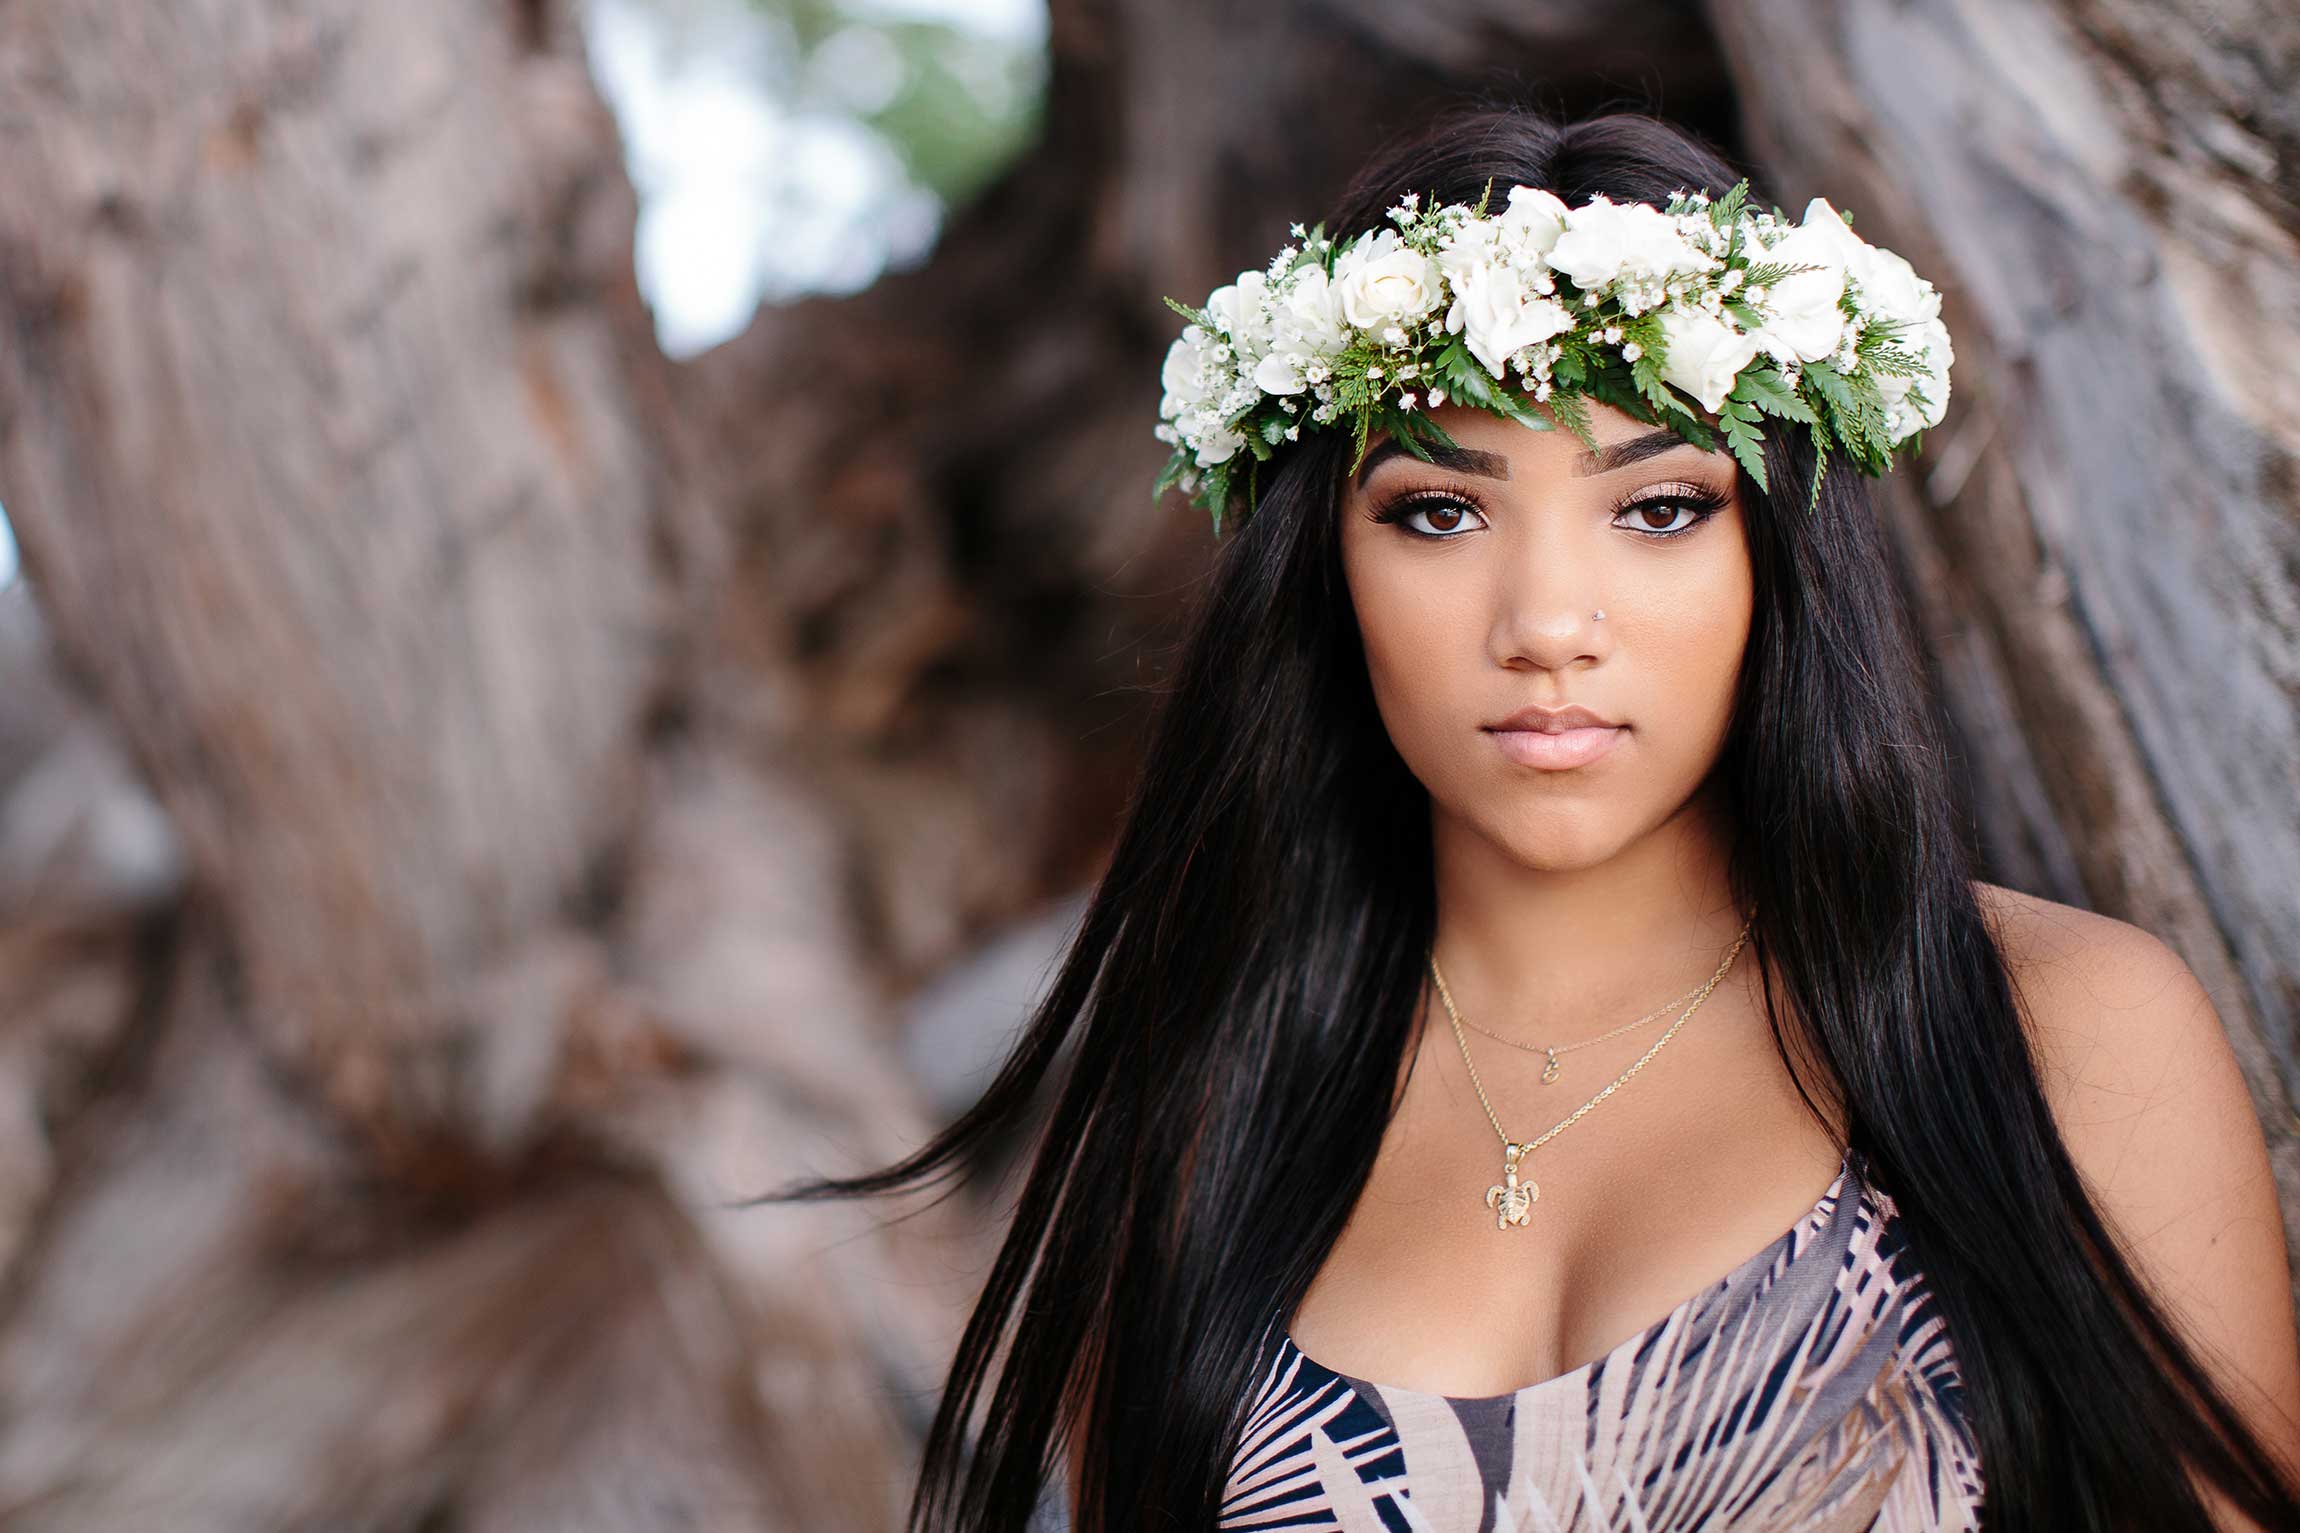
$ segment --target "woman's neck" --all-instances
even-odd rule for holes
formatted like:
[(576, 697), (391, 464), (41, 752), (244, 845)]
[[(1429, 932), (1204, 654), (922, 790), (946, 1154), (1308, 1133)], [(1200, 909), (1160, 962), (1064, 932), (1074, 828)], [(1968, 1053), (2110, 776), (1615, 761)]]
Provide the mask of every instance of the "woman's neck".
[(1449, 989), (1465, 1015), (1499, 1034), (1562, 1043), (1588, 1037), (1652, 1009), (1709, 979), (1749, 915), (1734, 906), (1728, 880), (1729, 823), (1710, 795), (1697, 795), (1665, 822), (1601, 860), (1580, 865), (1530, 866), (1478, 827), (1444, 814), (1432, 818), (1437, 912), (1435, 950)]

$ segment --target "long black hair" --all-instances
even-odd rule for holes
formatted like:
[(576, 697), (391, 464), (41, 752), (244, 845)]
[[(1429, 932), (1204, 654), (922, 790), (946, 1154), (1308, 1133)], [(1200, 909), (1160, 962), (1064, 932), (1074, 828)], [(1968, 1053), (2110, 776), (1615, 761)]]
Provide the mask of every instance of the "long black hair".
[[(1252, 1386), (1366, 1183), (1416, 1028), (1435, 917), (1428, 795), (1397, 755), (1376, 713), (1336, 544), (1346, 433), (1310, 433), (1264, 466), (1259, 506), (1219, 547), (1110, 862), (1048, 992), (980, 1100), (921, 1150), (873, 1175), (808, 1181), (755, 1201), (885, 1193), (971, 1172), (976, 1153), (1030, 1123), (1036, 1152), (929, 1432), (908, 1526), (919, 1533), (1011, 1533), (1027, 1523), (1071, 1434), (1083, 1431), (1081, 1529), (1211, 1528)], [(1956, 1349), (1993, 1529), (2211, 1528), (2188, 1465), (2268, 1529), (2300, 1529), (2300, 1504), (2271, 1457), (2121, 1256), (2055, 1130), (1952, 804), (1942, 735), (1865, 480), (1832, 466), (1808, 512), (1817, 461), (1804, 435), (1773, 431), (1765, 451), (1770, 495), (1743, 478), (1756, 607), (1717, 783), (1732, 811), (1731, 884), (1752, 930), (1772, 1035), (1807, 1101), (1894, 1199)], [(1679, 187), (1723, 195), (1739, 177), (1720, 154), (1667, 123), (1633, 112), (1562, 122), (1523, 109), (1458, 107), (1365, 165), (1326, 224), (1336, 240), (1377, 227), (1405, 193), (1474, 204), (1489, 183), (1660, 204)]]

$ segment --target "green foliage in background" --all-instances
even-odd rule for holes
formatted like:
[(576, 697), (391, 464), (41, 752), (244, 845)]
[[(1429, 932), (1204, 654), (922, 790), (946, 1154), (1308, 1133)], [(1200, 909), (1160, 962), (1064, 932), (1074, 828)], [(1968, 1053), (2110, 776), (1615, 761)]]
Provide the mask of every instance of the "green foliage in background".
[[(1018, 154), (1038, 130), (1047, 65), (1043, 43), (982, 36), (942, 22), (888, 15), (871, 6), (831, 0), (751, 0), (757, 9), (783, 24), (791, 43), (791, 75), (773, 88), (794, 106), (849, 115), (881, 135), (895, 149), (911, 178), (951, 207), (966, 201)], [(884, 101), (858, 108), (823, 77), (835, 71), (837, 48), (856, 44), (858, 33), (881, 42), (899, 70), (898, 82)]]

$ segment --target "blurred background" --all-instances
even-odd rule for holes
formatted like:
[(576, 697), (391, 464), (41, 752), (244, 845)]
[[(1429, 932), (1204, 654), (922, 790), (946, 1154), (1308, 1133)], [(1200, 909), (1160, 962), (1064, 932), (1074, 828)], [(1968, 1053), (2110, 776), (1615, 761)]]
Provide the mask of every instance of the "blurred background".
[(1958, 357), (1950, 416), (1885, 493), (1885, 512), (1948, 707), (1989, 878), (2136, 922), (2172, 942), (2215, 995), (2267, 1126), (2289, 1210), (2300, 1197), (2300, 15), (2281, 0), (1261, 0), (195, 0), (12, 0), (0, 12), (0, 1525), (16, 1530), (880, 1530), (898, 1524), (937, 1385), (1013, 1190), (995, 1174), (932, 1206), (728, 1207), (792, 1176), (882, 1165), (964, 1106), (1049, 973), (1120, 820), (1167, 663), (1213, 552), (1204, 514), (1148, 496), (1167, 308), (1262, 260), (1378, 140), (1468, 91), (1573, 112), (1620, 105), (1677, 118), (1736, 154), (1791, 211), (1825, 194), (1942, 288)]

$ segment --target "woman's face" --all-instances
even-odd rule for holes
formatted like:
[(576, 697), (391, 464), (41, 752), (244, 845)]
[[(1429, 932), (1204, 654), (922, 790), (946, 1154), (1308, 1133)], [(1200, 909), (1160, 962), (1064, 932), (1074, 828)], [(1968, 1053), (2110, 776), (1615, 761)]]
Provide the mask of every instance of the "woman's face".
[[(1445, 467), (1420, 461), (1396, 443), (1378, 439), (1343, 492), (1341, 552), (1378, 708), (1397, 751), (1431, 796), (1436, 814), (1458, 817), (1526, 866), (1562, 870), (1600, 863), (1676, 814), (1703, 784), (1723, 745), (1751, 620), (1752, 580), (1735, 462), (1601, 404), (1590, 404), (1597, 461), (1568, 430), (1539, 431), (1473, 408), (1445, 405), (1433, 415), (1464, 451)], [(1544, 734), (1500, 728), (1522, 709), (1580, 707), (1610, 726)]]

